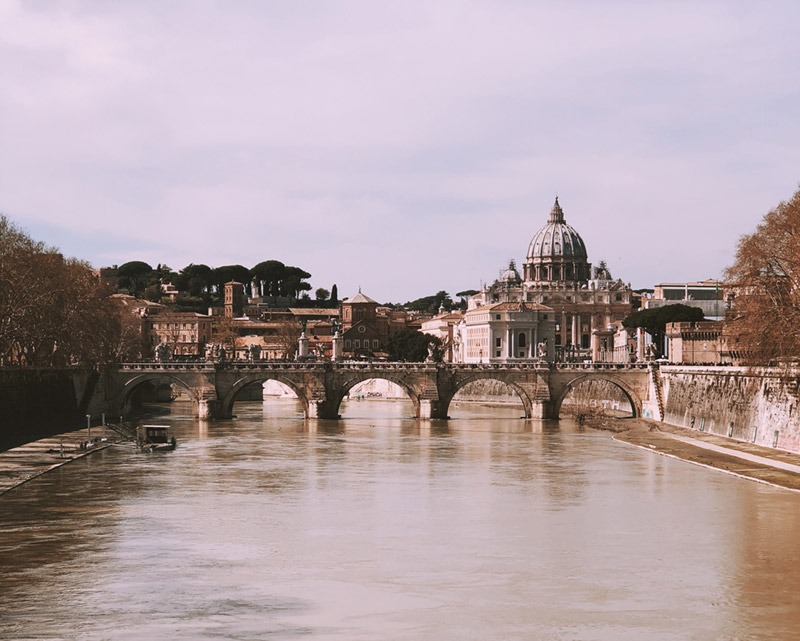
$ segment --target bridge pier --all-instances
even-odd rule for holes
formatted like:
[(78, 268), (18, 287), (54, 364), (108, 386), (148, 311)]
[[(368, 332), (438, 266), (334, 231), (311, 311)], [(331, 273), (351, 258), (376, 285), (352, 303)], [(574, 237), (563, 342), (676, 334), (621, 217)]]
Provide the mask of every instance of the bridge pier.
[(531, 416), (528, 418), (539, 419), (549, 419), (553, 418), (552, 413), (552, 403), (549, 401), (531, 401)]
[(329, 400), (309, 400), (307, 405), (306, 414), (306, 418), (311, 419), (336, 419), (340, 418), (338, 411)]
[(447, 407), (445, 403), (439, 400), (424, 399), (420, 399), (419, 404), (419, 414), (418, 418), (423, 419), (447, 419)]
[(221, 404), (217, 399), (211, 399), (201, 398), (196, 401), (195, 410), (196, 416), (201, 419), (230, 418), (228, 417), (222, 417)]

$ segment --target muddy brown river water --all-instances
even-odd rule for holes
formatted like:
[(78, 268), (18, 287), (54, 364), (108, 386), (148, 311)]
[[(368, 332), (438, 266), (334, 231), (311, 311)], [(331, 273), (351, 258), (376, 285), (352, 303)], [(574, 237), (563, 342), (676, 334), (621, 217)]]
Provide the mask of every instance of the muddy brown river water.
[(800, 495), (711, 471), (612, 441), (609, 434), (561, 422), (522, 421), (517, 408), (455, 407), (451, 422), (408, 420), (409, 403), (350, 400), (340, 422), (303, 421), (294, 400), (276, 400), (236, 404), (237, 419), (200, 423), (179, 404), (157, 421), (171, 424), (180, 442), (175, 453), (142, 454), (120, 445), (62, 467), (0, 497), (0, 639), (171, 640), (217, 639), (412, 640), (643, 640), (800, 639)]

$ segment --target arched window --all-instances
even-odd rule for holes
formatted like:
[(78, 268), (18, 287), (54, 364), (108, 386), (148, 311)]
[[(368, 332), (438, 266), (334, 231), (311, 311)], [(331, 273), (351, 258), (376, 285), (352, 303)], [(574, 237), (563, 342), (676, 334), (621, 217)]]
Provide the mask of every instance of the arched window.
[(526, 345), (526, 337), (525, 333), (520, 333), (518, 337), (518, 346), (521, 347), (525, 347)]

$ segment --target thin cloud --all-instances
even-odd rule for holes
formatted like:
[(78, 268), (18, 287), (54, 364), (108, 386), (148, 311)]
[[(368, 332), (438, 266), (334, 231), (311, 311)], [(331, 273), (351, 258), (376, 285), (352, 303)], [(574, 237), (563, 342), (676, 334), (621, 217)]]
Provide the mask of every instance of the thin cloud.
[(52, 235), (42, 239), (98, 265), (142, 259), (179, 268), (190, 262), (253, 264), (272, 257), (307, 268), (316, 287), (337, 283), (343, 296), (360, 285), (376, 299), (402, 301), (441, 289), (453, 291), (491, 280), (510, 256), (522, 261), (531, 236), (545, 222), (556, 191), (569, 221), (584, 237), (593, 263), (606, 258), (614, 274), (640, 288), (661, 281), (716, 277), (731, 259), (737, 235), (752, 229), (765, 212), (796, 189), (800, 142), (799, 48), (795, 32), (800, 10), (796, 3), (700, 2), (439, 2), (435, 3), (305, 2), (156, 3), (60, 2), (32, 4), (0, 0), (0, 130), (6, 151), (0, 161), (0, 209), (21, 224)]

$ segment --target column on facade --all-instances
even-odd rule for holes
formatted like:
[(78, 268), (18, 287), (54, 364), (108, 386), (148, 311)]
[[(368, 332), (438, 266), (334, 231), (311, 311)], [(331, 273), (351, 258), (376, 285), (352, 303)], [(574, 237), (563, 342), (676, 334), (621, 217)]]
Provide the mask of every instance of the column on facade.
[(513, 340), (514, 336), (513, 329), (509, 328), (507, 330), (507, 357), (511, 359), (514, 355), (514, 349)]
[(581, 344), (578, 337), (578, 320), (579, 320), (577, 311), (574, 311), (572, 317), (571, 337), (571, 341), (573, 346), (577, 347)]
[(566, 347), (567, 340), (566, 342), (567, 333), (567, 316), (566, 311), (562, 311), (561, 316), (561, 321), (560, 326), (561, 324), (562, 346)]

